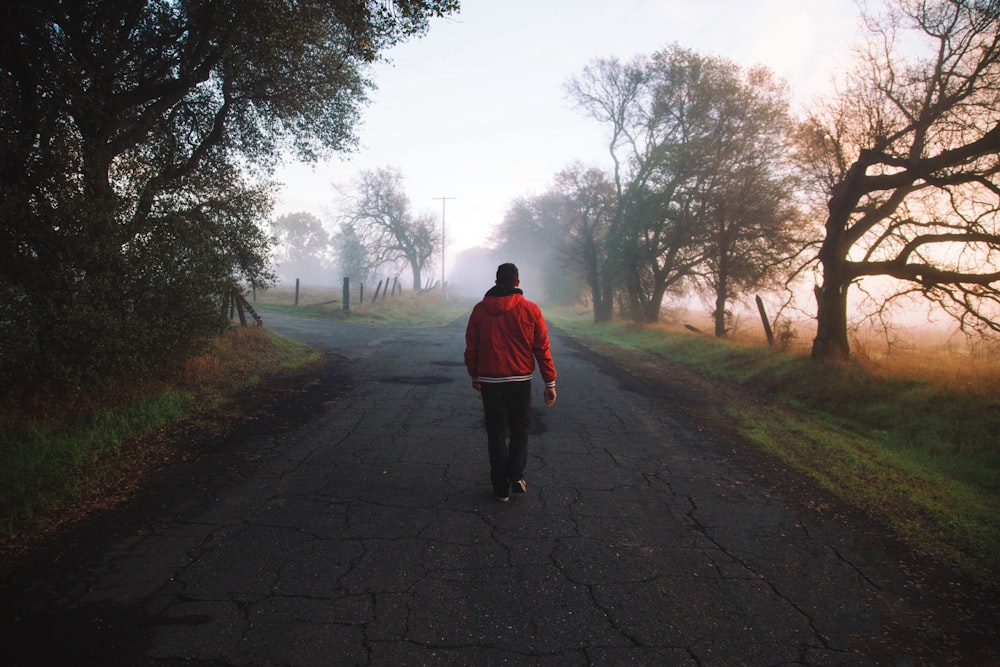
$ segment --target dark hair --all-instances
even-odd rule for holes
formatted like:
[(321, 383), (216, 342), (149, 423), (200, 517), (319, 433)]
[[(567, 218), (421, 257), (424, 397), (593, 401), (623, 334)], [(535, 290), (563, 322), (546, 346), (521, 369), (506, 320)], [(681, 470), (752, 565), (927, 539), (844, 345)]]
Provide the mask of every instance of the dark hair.
[(496, 273), (496, 284), (502, 286), (510, 288), (516, 287), (519, 279), (519, 273), (517, 267), (512, 263), (504, 263), (499, 266)]

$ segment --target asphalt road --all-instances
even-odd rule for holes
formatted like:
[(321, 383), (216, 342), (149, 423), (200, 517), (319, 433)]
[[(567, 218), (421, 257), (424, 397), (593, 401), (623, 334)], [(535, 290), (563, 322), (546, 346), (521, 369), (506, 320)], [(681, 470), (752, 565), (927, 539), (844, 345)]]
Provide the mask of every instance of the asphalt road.
[(24, 568), (4, 589), (0, 664), (210, 665), (1000, 665), (995, 606), (959, 617), (947, 608), (974, 592), (956, 578), (945, 593), (927, 565), (866, 521), (734, 438), (700, 424), (682, 391), (649, 386), (556, 333), (552, 338), (560, 392), (556, 407), (542, 408), (540, 380), (535, 382), (526, 494), (501, 504), (491, 495), (480, 404), (462, 366), (464, 321), (441, 329), (393, 330), (265, 315), (265, 326), (333, 351), (328, 370), (191, 463), (113, 512), (94, 519)]

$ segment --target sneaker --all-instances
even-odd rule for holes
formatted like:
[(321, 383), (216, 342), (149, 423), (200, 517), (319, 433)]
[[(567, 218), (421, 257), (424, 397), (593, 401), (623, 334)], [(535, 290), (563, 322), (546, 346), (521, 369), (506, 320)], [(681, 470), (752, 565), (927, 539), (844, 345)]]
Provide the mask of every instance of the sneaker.
[(508, 502), (510, 499), (509, 495), (502, 495), (499, 493), (495, 493), (494, 496), (498, 501), (503, 502)]
[(517, 480), (510, 483), (510, 487), (512, 492), (518, 494), (522, 494), (526, 493), (526, 484), (525, 479), (521, 478)]

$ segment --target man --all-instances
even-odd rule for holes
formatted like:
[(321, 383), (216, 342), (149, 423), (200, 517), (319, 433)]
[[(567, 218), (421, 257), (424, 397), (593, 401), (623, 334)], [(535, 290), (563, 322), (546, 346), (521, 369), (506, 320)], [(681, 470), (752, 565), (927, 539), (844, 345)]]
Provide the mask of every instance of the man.
[(509, 501), (509, 492), (526, 493), (526, 484), (522, 475), (526, 466), (531, 388), (530, 380), (536, 360), (545, 385), (544, 400), (546, 407), (556, 402), (556, 373), (552, 359), (546, 325), (540, 309), (536, 304), (525, 299), (519, 287), (519, 271), (513, 263), (504, 263), (497, 268), (495, 285), (474, 308), (467, 324), (465, 362), (474, 389), (481, 393), (485, 416), (492, 484), (495, 497), (501, 501)]

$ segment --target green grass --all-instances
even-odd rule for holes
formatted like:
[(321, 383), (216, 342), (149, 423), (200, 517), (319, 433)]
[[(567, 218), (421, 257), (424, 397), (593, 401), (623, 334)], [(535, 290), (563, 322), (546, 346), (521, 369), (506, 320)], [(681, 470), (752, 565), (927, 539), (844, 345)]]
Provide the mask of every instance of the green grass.
[[(639, 352), (645, 362), (633, 365), (633, 373), (649, 372), (649, 365), (684, 373), (694, 390), (712, 398), (713, 410), (706, 413), (753, 445), (776, 456), (916, 546), (985, 581), (994, 581), (1000, 571), (1000, 437), (1000, 393), (990, 379), (979, 384), (949, 381), (936, 361), (938, 377), (894, 371), (867, 363), (817, 365), (799, 355), (781, 353), (767, 348), (618, 322), (594, 325), (589, 314), (546, 308), (548, 321), (581, 341), (619, 359), (627, 367), (635, 360), (625, 352)], [(318, 359), (317, 352), (262, 328), (235, 329), (214, 341), (205, 353), (189, 359), (183, 371), (163, 386), (136, 389), (123, 401), (101, 403), (80, 417), (55, 419), (59, 405), (43, 405), (34, 421), (21, 414), (0, 414), (0, 455), (7, 464), (0, 469), (0, 524), (8, 533), (41, 527), (51, 509), (75, 504), (133, 469), (157, 464), (163, 448), (144, 449), (133, 446), (180, 422), (207, 418), (213, 409), (223, 409), (234, 394), (282, 370), (300, 367)], [(300, 306), (292, 306), (290, 293), (259, 294), (256, 307), (263, 313), (278, 312), (386, 326), (443, 326), (468, 312), (472, 302), (446, 301), (438, 294), (405, 294), (374, 304), (356, 305), (346, 314), (338, 304), (315, 305), (336, 297), (330, 292), (300, 295)], [(961, 358), (964, 372), (982, 364)], [(988, 369), (979, 376), (996, 378)]]
[[(917, 548), (932, 553), (982, 580), (993, 580), (1000, 571), (1000, 425), (1000, 401), (992, 387), (960, 391), (932, 379), (886, 371), (867, 363), (818, 365), (801, 356), (778, 352), (761, 345), (750, 345), (619, 322), (597, 324), (569, 311), (554, 311), (548, 315), (553, 324), (585, 343), (604, 342), (620, 350), (634, 350), (696, 372), (719, 405), (719, 418), (752, 443), (813, 478), (820, 485), (888, 527)], [(736, 388), (736, 393), (712, 391), (722, 385)]]
[(211, 411), (225, 405), (237, 393), (260, 382), (267, 375), (318, 359), (318, 352), (260, 327), (233, 329), (211, 342), (204, 352), (189, 359), (185, 367), (162, 383), (141, 387), (130, 386), (123, 400), (115, 391), (84, 406), (70, 405), (53, 396), (37, 409), (39, 416), (11, 411), (0, 414), (0, 499), (0, 528), (9, 536), (24, 530), (45, 529), (46, 515), (52, 510), (95, 501), (89, 498), (123, 482), (122, 476), (139, 475), (167, 452), (153, 445), (160, 430), (187, 420), (211, 419)]

